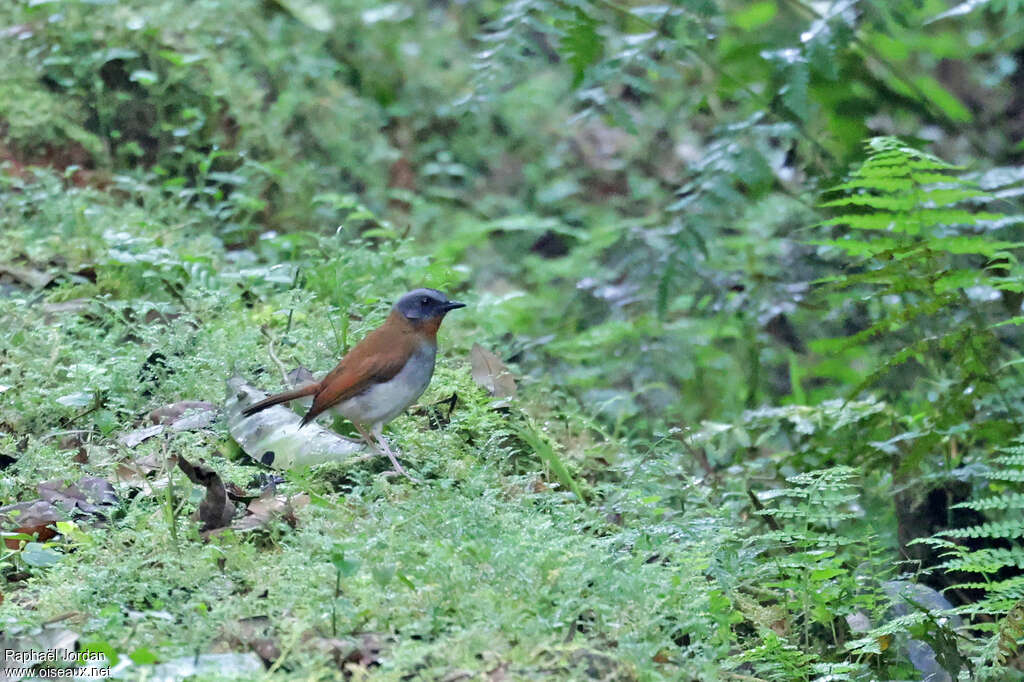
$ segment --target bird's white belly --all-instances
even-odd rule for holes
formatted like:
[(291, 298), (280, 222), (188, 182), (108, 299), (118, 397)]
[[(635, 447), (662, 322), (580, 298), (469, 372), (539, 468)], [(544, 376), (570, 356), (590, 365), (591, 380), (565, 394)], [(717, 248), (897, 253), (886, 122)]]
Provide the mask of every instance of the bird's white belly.
[(366, 425), (374, 425), (388, 422), (399, 414), (420, 397), (430, 383), (435, 363), (436, 347), (424, 343), (409, 359), (400, 371), (388, 381), (372, 385), (361, 393), (335, 406), (332, 411), (353, 421)]

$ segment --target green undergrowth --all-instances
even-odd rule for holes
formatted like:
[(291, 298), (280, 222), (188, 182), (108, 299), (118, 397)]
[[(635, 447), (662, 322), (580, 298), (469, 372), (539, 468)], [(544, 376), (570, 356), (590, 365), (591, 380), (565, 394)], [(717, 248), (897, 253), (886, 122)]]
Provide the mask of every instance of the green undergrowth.
[[(1024, 639), (1020, 507), (1022, 235), (1018, 100), (1022, 17), (1006, 2), (841, 3), (684, 1), (658, 6), (578, 1), (379, 3), (368, 0), (26, 1), (0, 5), (0, 506), (30, 503), (62, 482), (112, 486), (107, 506), (24, 527), (5, 517), (0, 572), (0, 637), (6, 646), (58, 640), (133, 662), (129, 680), (238, 654), (219, 677), (288, 679), (853, 680), (935, 678), (1012, 680)], [(416, 286), (434, 286), (469, 304), (444, 321), (435, 380), (418, 405), (388, 425), (387, 433), (420, 484), (389, 476), (384, 457), (278, 473), (249, 460), (219, 421), (132, 441), (154, 410), (188, 399), (222, 405), (229, 376), (275, 391), (295, 365), (322, 374), (383, 319), (396, 296)], [(210, 504), (173, 461), (202, 464), (280, 514), (261, 518), (247, 499), (243, 527), (204, 534)], [(489, 396), (479, 374), (491, 351), (516, 381), (515, 395)]]
[[(240, 647), (233, 633), (245, 619), (268, 618), (273, 639), (285, 653), (275, 671), (331, 676), (332, 655), (306, 645), (311, 638), (376, 633), (384, 649), (366, 665), (383, 679), (505, 669), (512, 675), (573, 677), (595, 666), (615, 678), (674, 678), (681, 670), (713, 672), (728, 647), (726, 605), (705, 589), (708, 567), (735, 551), (726, 519), (685, 482), (675, 501), (645, 494), (632, 459), (556, 385), (542, 376), (519, 376), (519, 394), (510, 406), (500, 407), (470, 378), (469, 348), (475, 341), (502, 351), (501, 326), (543, 301), (476, 297), (450, 262), (417, 256), (413, 241), (354, 241), (346, 235), (266, 235), (250, 249), (227, 249), (218, 238), (190, 226), (191, 210), (157, 191), (138, 190), (126, 201), (41, 174), (31, 183), (8, 182), (0, 261), (20, 261), (56, 277), (45, 289), (11, 286), (0, 299), (4, 333), (0, 451), (16, 456), (0, 485), (5, 501), (34, 500), (40, 481), (98, 476), (112, 481), (120, 498), (104, 524), (84, 519), (48, 549), (58, 558), (52, 566), (32, 566), (8, 552), (6, 566), (29, 574), (0, 607), (5, 632), (26, 632), (68, 612), (81, 642), (156, 661)], [(158, 436), (129, 449), (116, 438), (144, 424), (147, 411), (182, 399), (223, 403), (226, 378), (235, 373), (271, 390), (283, 382), (267, 347), (288, 367), (300, 363), (320, 373), (386, 315), (388, 297), (416, 285), (438, 286), (469, 302), (468, 309), (451, 314), (441, 332), (439, 366), (422, 406), (457, 397), (442, 428), (418, 410), (393, 422), (388, 430), (406, 465), (427, 481), (420, 485), (384, 477), (384, 458), (345, 467), (327, 465), (286, 475), (278, 494), (312, 494), (293, 528), (282, 521), (251, 533), (230, 531), (206, 540), (189, 516), (203, 496), (178, 470), (156, 476), (146, 485), (122, 482), (119, 464), (169, 455), (206, 463), (243, 488), (266, 472), (237, 450), (222, 419), (203, 431)], [(631, 475), (636, 485), (617, 486), (612, 506), (583, 504), (562, 481), (582, 492)], [(353, 568), (336, 597), (334, 557), (340, 552)]]

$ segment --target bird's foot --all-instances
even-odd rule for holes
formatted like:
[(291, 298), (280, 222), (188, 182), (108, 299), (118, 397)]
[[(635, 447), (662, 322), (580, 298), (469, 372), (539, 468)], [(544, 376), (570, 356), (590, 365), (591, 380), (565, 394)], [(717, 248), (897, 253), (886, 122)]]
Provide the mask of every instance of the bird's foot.
[(389, 458), (394, 468), (394, 472), (403, 476), (416, 483), (421, 483), (422, 481), (410, 475), (402, 466), (399, 462), (395, 454), (391, 450), (386, 441), (383, 437), (379, 437), (379, 442), (384, 452)]
[(356, 424), (356, 428), (370, 447), (379, 454), (387, 455), (394, 468), (393, 475), (401, 475), (416, 483), (421, 483), (422, 481), (412, 476), (402, 467), (395, 454), (391, 449), (383, 435), (375, 430), (373, 435), (377, 438), (372, 438), (361, 425)]

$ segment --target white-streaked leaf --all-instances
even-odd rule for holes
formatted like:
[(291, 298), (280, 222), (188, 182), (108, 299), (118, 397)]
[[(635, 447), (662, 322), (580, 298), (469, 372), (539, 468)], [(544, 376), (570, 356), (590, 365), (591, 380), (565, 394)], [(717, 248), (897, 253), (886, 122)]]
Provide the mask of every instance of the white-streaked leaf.
[(91, 403), (93, 396), (90, 392), (76, 392), (74, 393), (65, 395), (57, 398), (56, 401), (62, 405), (69, 407), (83, 407)]
[(239, 375), (227, 380), (228, 391), (225, 411), (229, 432), (234, 439), (250, 457), (276, 469), (302, 468), (330, 461), (356, 461), (366, 447), (361, 443), (348, 440), (314, 422), (300, 428), (301, 417), (284, 404), (266, 409), (247, 418), (241, 413), (245, 408), (266, 397), (265, 393), (248, 384)]

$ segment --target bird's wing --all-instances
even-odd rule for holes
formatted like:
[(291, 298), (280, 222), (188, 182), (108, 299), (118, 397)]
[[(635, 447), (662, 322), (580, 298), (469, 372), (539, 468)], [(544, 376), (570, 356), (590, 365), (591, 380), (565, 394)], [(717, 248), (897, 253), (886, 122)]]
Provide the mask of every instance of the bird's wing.
[(330, 373), (322, 380), (320, 391), (316, 394), (312, 405), (302, 421), (303, 425), (310, 422), (326, 410), (360, 393), (373, 384), (388, 381), (400, 372), (409, 357), (403, 338), (390, 339), (399, 343), (383, 344), (377, 343), (375, 331), (354, 347)]

